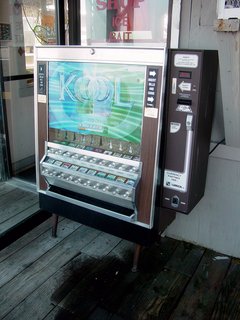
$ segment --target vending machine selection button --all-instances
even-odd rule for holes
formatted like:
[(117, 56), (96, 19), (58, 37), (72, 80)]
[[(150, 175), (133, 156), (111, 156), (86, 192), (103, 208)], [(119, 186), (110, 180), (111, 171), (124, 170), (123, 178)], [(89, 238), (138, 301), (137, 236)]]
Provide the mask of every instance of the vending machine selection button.
[(70, 168), (72, 164), (70, 163), (64, 162), (61, 166), (64, 168), (69, 169)]
[(53, 164), (55, 161), (55, 159), (49, 158), (48, 157), (45, 161), (47, 162), (45, 163)]
[(80, 158), (79, 157), (79, 154), (75, 153), (71, 155), (71, 158), (76, 159)]
[(79, 167), (79, 166), (72, 164), (70, 168), (71, 170), (78, 171)]
[(134, 186), (135, 182), (134, 180), (129, 179), (125, 182), (127, 185)]
[(107, 174), (104, 172), (99, 171), (99, 173), (98, 171), (96, 175), (99, 177), (104, 178), (105, 178)]
[(71, 155), (71, 153), (67, 151), (68, 152), (64, 152), (63, 155), (65, 157), (70, 157)]
[(55, 161), (54, 165), (61, 167), (59, 166), (61, 166), (63, 162), (61, 161), (57, 161), (59, 160)]
[(89, 169), (87, 172), (87, 174), (94, 176), (97, 172), (96, 170)]
[(88, 169), (84, 167), (80, 167), (79, 170), (81, 173), (85, 173), (89, 170)]
[(112, 181), (116, 179), (116, 175), (110, 174), (109, 173), (106, 177), (107, 179), (112, 180)]

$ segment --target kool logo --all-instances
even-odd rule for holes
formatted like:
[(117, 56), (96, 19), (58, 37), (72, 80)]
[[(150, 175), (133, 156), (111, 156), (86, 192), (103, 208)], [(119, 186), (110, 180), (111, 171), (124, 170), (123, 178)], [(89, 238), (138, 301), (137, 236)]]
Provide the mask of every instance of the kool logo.
[(74, 101), (78, 101), (83, 102), (88, 100), (95, 101), (101, 101), (112, 100), (114, 92), (113, 86), (110, 80), (106, 78), (101, 76), (97, 77), (80, 77), (74, 73), (70, 74), (70, 76), (65, 79), (64, 73), (60, 73), (59, 80), (60, 78), (60, 95), (59, 100), (65, 100), (65, 93)]
[(59, 73), (59, 100), (64, 101), (67, 95), (71, 100), (76, 102), (78, 101), (83, 103), (85, 102), (92, 101), (94, 106), (109, 106), (113, 102), (120, 107), (125, 107), (130, 108), (133, 104), (130, 102), (121, 102), (121, 78), (116, 78), (114, 83), (107, 78), (102, 76), (98, 76), (94, 77), (89, 76), (81, 77), (75, 73), (71, 73), (67, 78), (64, 73)]

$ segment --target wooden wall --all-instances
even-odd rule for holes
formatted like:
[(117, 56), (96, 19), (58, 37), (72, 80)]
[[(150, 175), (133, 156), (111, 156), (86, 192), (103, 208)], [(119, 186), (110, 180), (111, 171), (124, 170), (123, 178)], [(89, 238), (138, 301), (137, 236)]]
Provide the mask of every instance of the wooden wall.
[(207, 49), (214, 49), (218, 50), (219, 56), (219, 71), (217, 88), (214, 120), (212, 134), (212, 142), (217, 142), (225, 138), (227, 145), (220, 145), (213, 153), (209, 159), (208, 173), (205, 194), (203, 198), (194, 210), (187, 216), (178, 213), (176, 219), (172, 225), (167, 229), (166, 234), (172, 237), (196, 243), (223, 253), (231, 255), (236, 257), (240, 257), (239, 245), (240, 241), (240, 203), (239, 199), (240, 193), (240, 86), (240, 31), (234, 32), (220, 32), (214, 31), (214, 23), (217, 18), (217, 0), (182, 0), (180, 36), (180, 48)]

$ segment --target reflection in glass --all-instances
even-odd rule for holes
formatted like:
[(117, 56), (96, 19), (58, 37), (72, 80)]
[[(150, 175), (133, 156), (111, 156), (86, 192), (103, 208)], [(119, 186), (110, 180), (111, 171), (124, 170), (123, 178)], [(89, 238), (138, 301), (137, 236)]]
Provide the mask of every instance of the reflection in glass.
[(157, 46), (159, 47), (166, 46), (167, 38), (168, 10), (169, 0), (150, 0), (152, 1), (143, 0), (131, 1), (133, 0), (121, 1), (117, 1), (83, 0), (85, 1), (81, 1), (81, 29), (82, 45), (89, 45), (104, 44), (108, 43), (112, 45), (117, 45), (122, 44), (126, 45)]

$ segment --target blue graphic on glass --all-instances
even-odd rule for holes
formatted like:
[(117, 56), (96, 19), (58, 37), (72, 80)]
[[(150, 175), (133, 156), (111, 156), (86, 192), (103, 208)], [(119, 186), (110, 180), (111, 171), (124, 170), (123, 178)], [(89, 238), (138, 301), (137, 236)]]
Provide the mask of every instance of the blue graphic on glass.
[(144, 102), (145, 78), (146, 66), (99, 63), (88, 63), (59, 61), (57, 62), (49, 62), (49, 128), (71, 131), (85, 135), (89, 134), (105, 136), (111, 138), (121, 139), (126, 141), (140, 143), (142, 127), (142, 122)]

